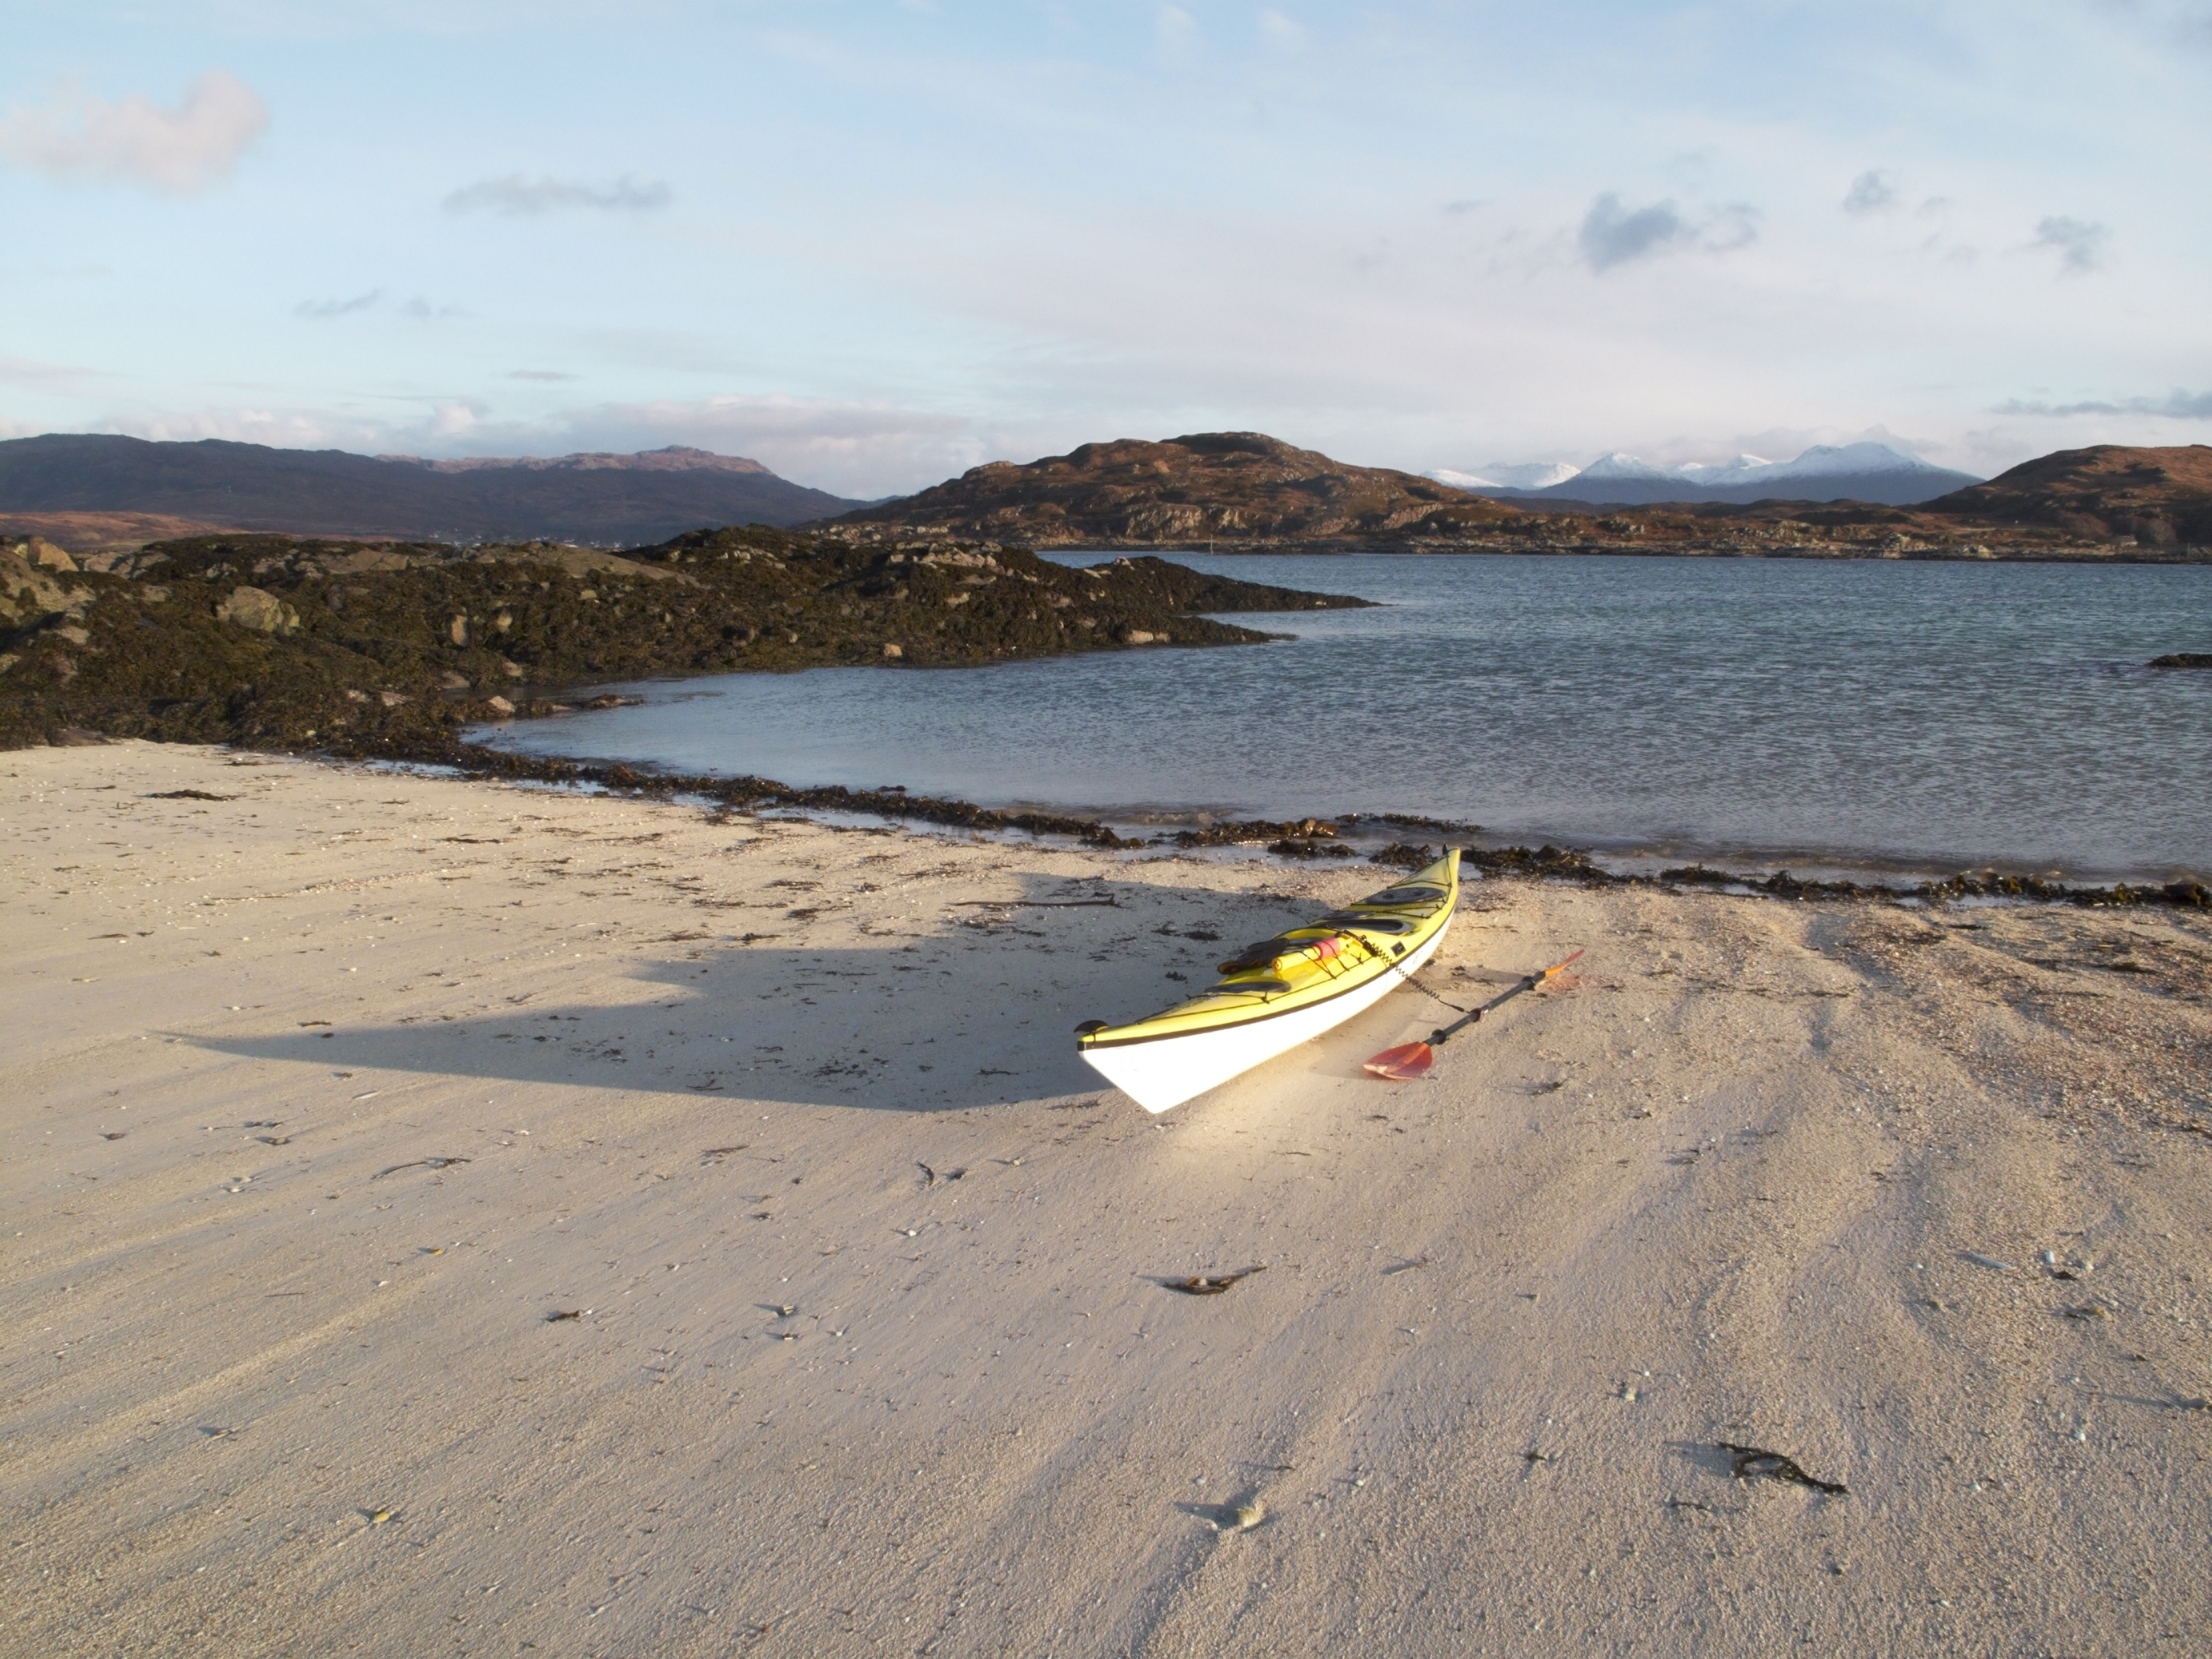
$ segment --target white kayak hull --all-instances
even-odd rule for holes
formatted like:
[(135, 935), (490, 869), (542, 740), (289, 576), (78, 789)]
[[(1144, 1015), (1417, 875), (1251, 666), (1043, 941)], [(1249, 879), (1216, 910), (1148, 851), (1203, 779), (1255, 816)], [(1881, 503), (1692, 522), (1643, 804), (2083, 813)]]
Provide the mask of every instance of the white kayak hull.
[[(1111, 1083), (1152, 1114), (1162, 1113), (1330, 1030), (1368, 1008), (1405, 982), (1399, 972), (1387, 972), (1345, 994), (1302, 1009), (1229, 1027), (1083, 1050), (1082, 1057)], [(1432, 956), (1449, 931), (1449, 917), (1442, 927), (1395, 965), (1407, 976), (1417, 972)]]

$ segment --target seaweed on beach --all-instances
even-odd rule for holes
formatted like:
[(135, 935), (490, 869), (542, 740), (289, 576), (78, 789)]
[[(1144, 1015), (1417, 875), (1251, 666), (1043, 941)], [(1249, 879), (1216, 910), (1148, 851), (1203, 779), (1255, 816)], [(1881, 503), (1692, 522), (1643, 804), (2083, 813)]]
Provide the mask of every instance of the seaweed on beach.
[(1224, 1273), (1195, 1276), (1160, 1281), (1164, 1288), (1185, 1295), (1204, 1297), (1224, 1294), (1242, 1280), (1266, 1271), (1264, 1264)]
[(1718, 1443), (1717, 1449), (1730, 1455), (1732, 1475), (1738, 1480), (1765, 1479), (1784, 1483), (1799, 1485), (1828, 1496), (1848, 1496), (1848, 1488), (1841, 1483), (1826, 1481), (1808, 1474), (1792, 1457), (1762, 1449), (1730, 1443)]
[(1309, 844), (1316, 840), (1333, 840), (1341, 833), (1335, 823), (1311, 817), (1279, 822), (1265, 820), (1221, 820), (1177, 831), (1173, 838), (1176, 845), (1188, 848), (1233, 846), (1256, 842), (1297, 842)]
[[(392, 757), (447, 766), (465, 775), (714, 801), (725, 810), (821, 811), (872, 815), (894, 822), (931, 823), (987, 834), (1009, 832), (1070, 838), (1108, 850), (1187, 846), (1184, 836), (1206, 837), (1196, 845), (1245, 844), (1261, 838), (1250, 831), (1296, 830), (1319, 819), (1277, 825), (1243, 823), (1153, 837), (1125, 836), (1099, 820), (1070, 814), (997, 810), (953, 799), (919, 795), (900, 787), (856, 790), (842, 786), (797, 787), (760, 777), (663, 773), (617, 762), (542, 757), (492, 750), (451, 739)], [(2075, 906), (2159, 905), (2212, 909), (2212, 890), (2193, 880), (2154, 886), (2071, 886), (1987, 872), (1910, 885), (1802, 880), (1784, 871), (1766, 877), (1696, 868), (1646, 875), (1609, 872), (1583, 852), (1547, 845), (1462, 848), (1462, 866), (1493, 877), (1547, 879), (1595, 888), (1710, 885), (1802, 902), (1942, 903), (1988, 892)], [(1370, 855), (1370, 861), (1408, 868), (1424, 867), (1439, 854), (1429, 847), (1395, 843)]]
[(1485, 832), (1480, 825), (1468, 822), (1401, 813), (1354, 813), (1340, 815), (1340, 823), (1350, 825), (1378, 825), (1406, 830), (1424, 830), (1459, 840), (1482, 836)]
[(1411, 843), (1394, 842), (1370, 854), (1370, 863), (1416, 871), (1434, 862), (1437, 854), (1428, 843)]
[[(1984, 869), (1904, 887), (1840, 880), (1802, 879), (1784, 870), (1763, 877), (1695, 866), (1663, 870), (1652, 880), (1660, 885), (1735, 889), (1770, 896), (1804, 901), (1914, 898), (1933, 905), (1965, 898), (2009, 898), (2041, 902), (2105, 906), (2166, 905), (2187, 908), (2212, 908), (2212, 889), (2189, 878), (2156, 885), (2119, 883), (2109, 887), (2081, 887), (2052, 880)], [(1612, 877), (1612, 882), (1642, 881), (1644, 878)]]

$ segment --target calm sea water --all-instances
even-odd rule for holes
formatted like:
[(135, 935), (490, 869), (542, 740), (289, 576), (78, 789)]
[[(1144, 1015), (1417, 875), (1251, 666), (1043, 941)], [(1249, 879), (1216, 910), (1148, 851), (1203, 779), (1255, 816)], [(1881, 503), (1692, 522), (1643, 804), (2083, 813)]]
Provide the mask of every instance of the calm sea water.
[(1262, 817), (1393, 811), (1475, 821), (1501, 838), (1565, 842), (1620, 856), (1946, 870), (1990, 863), (2100, 878), (2212, 875), (2212, 672), (2146, 670), (2152, 655), (2212, 648), (2212, 568), (1498, 556), (1189, 556), (1199, 569), (1383, 601), (1380, 610), (1237, 618), (1299, 636), (1261, 647), (1135, 651), (952, 671), (823, 670), (630, 685), (646, 705), (522, 724), (485, 736), (528, 753), (623, 757), (685, 770), (760, 774), (793, 784), (901, 785), (980, 802), (1088, 809), (1117, 819), (1199, 811)]

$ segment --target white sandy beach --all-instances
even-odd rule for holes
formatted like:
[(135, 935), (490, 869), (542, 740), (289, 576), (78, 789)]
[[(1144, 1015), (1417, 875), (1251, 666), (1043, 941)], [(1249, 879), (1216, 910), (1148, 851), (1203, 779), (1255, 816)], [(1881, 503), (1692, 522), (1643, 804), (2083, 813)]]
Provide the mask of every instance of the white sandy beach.
[[(1373, 866), (1141, 857), (714, 816), (691, 808), (131, 743), (0, 755), (4, 982), (6, 1652), (14, 1655), (726, 1655), (2201, 1654), (2212, 1648), (2212, 916), (2159, 909), (1911, 908), (1477, 882), (1427, 982), (1456, 1002), (1583, 946), (1580, 986), (1521, 1000), (1443, 1050), (1431, 1080), (1395, 1087), (1361, 1078), (1360, 1059), (1438, 1024), (1440, 1007), (1404, 990), (1335, 1034), (1155, 1121), (1076, 1060), (1071, 1027), (1161, 1006), (1230, 948), (1385, 883)], [(1782, 1451), (1848, 1496), (1733, 1476), (1723, 1441)], [(1217, 1297), (1176, 1295), (1165, 1278), (1264, 1266)]]

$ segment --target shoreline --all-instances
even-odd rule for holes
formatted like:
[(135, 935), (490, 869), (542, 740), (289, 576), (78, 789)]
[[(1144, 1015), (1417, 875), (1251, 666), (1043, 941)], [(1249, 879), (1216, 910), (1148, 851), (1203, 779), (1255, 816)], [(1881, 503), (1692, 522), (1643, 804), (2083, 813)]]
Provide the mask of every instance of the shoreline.
[(2212, 565), (2212, 548), (2107, 550), (2088, 545), (2054, 548), (2006, 547), (1978, 550), (1929, 548), (1899, 551), (1864, 550), (1855, 545), (1638, 545), (1630, 541), (1557, 543), (1533, 540), (1525, 544), (1483, 546), (1444, 540), (1367, 541), (1352, 538), (1320, 538), (1271, 543), (1226, 541), (1205, 544), (1119, 542), (1089, 538), (1065, 544), (1037, 543), (1035, 549), (1042, 556), (1091, 551), (1115, 555), (1149, 554), (1164, 558), (1194, 555), (1335, 557), (1367, 554), (1391, 556), (1544, 557), (1617, 556), (1637, 558), (1732, 559), (1835, 562), (2014, 564), (2060, 563), (2118, 567)]
[[(317, 1650), (866, 1654), (885, 1650), (1366, 1659), (1465, 1654), (1985, 1651), (2032, 1630), (2053, 1650), (2120, 1659), (2212, 1618), (2201, 1554), (2212, 1394), (2212, 919), (2186, 908), (1801, 903), (1510, 873), (1472, 884), (1424, 987), (1462, 1006), (1579, 946), (1578, 982), (1522, 999), (1450, 1044), (1419, 1085), (1364, 1079), (1360, 1057), (1433, 1026), (1438, 1005), (1412, 992), (1156, 1121), (1086, 1073), (1069, 1028), (1165, 1004), (1224, 953), (1387, 882), (1358, 860), (1249, 861), (807, 823), (631, 792), (588, 793), (255, 752), (127, 742), (0, 755), (11, 1037), (0, 1103), (15, 1243), (0, 1281), (13, 1433), (0, 1498), (36, 1519), (3, 1565), (25, 1649), (63, 1659), (205, 1649), (249, 1659)], [(1727, 1445), (1774, 1451), (1844, 1494), (1743, 1477)], [(1177, 1296), (1173, 1280), (1258, 1268), (1221, 1297)]]
[[(281, 750), (458, 767), (474, 775), (518, 775), (516, 766), (538, 766), (544, 781), (559, 782), (573, 767), (567, 759), (487, 758), (501, 752), (460, 740), (464, 723), (543, 718), (573, 711), (562, 699), (589, 700), (590, 690), (610, 684), (605, 673), (578, 678), (575, 670), (594, 664), (572, 643), (559, 678), (540, 681), (489, 643), (520, 651), (507, 631), (534, 626), (529, 605), (542, 605), (546, 625), (633, 627), (641, 641), (670, 627), (671, 610), (640, 611), (639, 600), (655, 602), (692, 577), (686, 574), (703, 550), (726, 572), (784, 563), (744, 539), (716, 537), (696, 546), (669, 544), (663, 568), (592, 555), (574, 571), (550, 560), (558, 550), (501, 549), (489, 564), (409, 566), (417, 549), (394, 561), (380, 554), (356, 569), (365, 555), (291, 542), (274, 550), (248, 573), (277, 587), (274, 569), (283, 564), (292, 600), (277, 602), (268, 591), (243, 586), (224, 599), (219, 581), (233, 579), (227, 542), (178, 545), (151, 586), (138, 576), (82, 575), (95, 586), (74, 595), (54, 585), (81, 572), (23, 568), (46, 588), (25, 588), (33, 607), (52, 611), (23, 632), (30, 642), (23, 654), (0, 657), (11, 682), (49, 673), (64, 700), (79, 695), (69, 689), (143, 647), (147, 629), (160, 636), (164, 626), (132, 611), (163, 607), (185, 612), (219, 598), (209, 617), (179, 617), (194, 648), (232, 653), (216, 669), (197, 663), (209, 685), (181, 687), (194, 696), (149, 697), (144, 663), (131, 668), (134, 704), (125, 712), (92, 699), (74, 712), (78, 719), (105, 719), (110, 735), (243, 740)], [(1497, 869), (1537, 869), (1589, 882), (1648, 879), (1664, 884), (1745, 884), (1771, 891), (1826, 890), (1888, 897), (2009, 895), (2076, 902), (2201, 902), (2202, 877), (2197, 869), (2099, 871), (2087, 878), (2057, 878), (2045, 860), (1965, 860), (1807, 848), (1778, 849), (1700, 842), (1695, 836), (1591, 837), (1528, 847), (1468, 823), (1431, 826), (1470, 840)], [(1288, 857), (1330, 856), (1347, 837), (1293, 833), (1297, 824), (1338, 820), (1301, 810), (1282, 823), (1255, 823), (1217, 836), (1202, 828), (1206, 815), (1194, 810), (1186, 818), (1201, 824), (1197, 835), (1176, 823), (1176, 814), (1023, 805), (990, 807), (952, 797), (926, 800), (897, 786), (796, 787), (768, 779), (659, 772), (618, 761), (580, 757), (586, 781), (602, 781), (614, 771), (659, 780), (653, 785), (727, 799), (775, 800), (801, 809), (868, 812), (1003, 831), (1066, 835), (1099, 845), (1134, 844), (1159, 839), (1139, 824), (1166, 823), (1179, 846), (1262, 842)], [(365, 690), (384, 670), (364, 658), (341, 665), (289, 664), (319, 683), (272, 691), (264, 679), (282, 680), (276, 652), (309, 622), (336, 630), (358, 626), (365, 605), (359, 586), (374, 578), (424, 582), (462, 580), (512, 597), (501, 605), (458, 600), (445, 634), (402, 677), (411, 690)], [(856, 580), (870, 582), (930, 580), (946, 588), (940, 611), (963, 619), (977, 612), (971, 596), (1002, 586), (1027, 594), (1078, 578), (1092, 587), (1109, 586), (1109, 576), (1172, 609), (1224, 584), (1222, 580), (1152, 559), (1082, 568), (1043, 559), (939, 548), (910, 564), (907, 554), (878, 550)], [(1226, 586), (1276, 605), (1335, 608), (1365, 605), (1367, 600), (1230, 582)], [(14, 712), (26, 720), (25, 733), (73, 743), (92, 734), (30, 702)], [(778, 664), (749, 657), (675, 668), (672, 685), (721, 673), (772, 671)], [(1178, 613), (1174, 647), (1191, 643), (1193, 629), (1210, 626), (1226, 639), (1256, 641), (1274, 636)], [(218, 710), (209, 688), (219, 680), (234, 687), (229, 700), (261, 698), (273, 705), (270, 720)], [(895, 642), (845, 665), (916, 667)], [(1121, 649), (1154, 649), (1170, 641), (1168, 634), (1128, 631)], [(222, 619), (237, 610), (240, 595), (251, 595), (264, 606), (249, 623)], [(957, 664), (979, 667), (1008, 659), (996, 648)], [(1066, 551), (1078, 557), (1113, 556), (1095, 541)], [(205, 590), (186, 602), (175, 591), (185, 576)], [(854, 604), (843, 603), (839, 627), (858, 627)], [(603, 604), (588, 579), (630, 605)], [(672, 671), (648, 660), (638, 665), (654, 678)], [(1043, 608), (1029, 613), (1024, 625), (1047, 626)], [(1074, 612), (1075, 599), (1057, 593), (1051, 601)], [(1047, 655), (1086, 654), (1063, 643)], [(887, 602), (904, 602), (908, 589), (890, 590)], [(2185, 664), (2185, 653), (2147, 664)], [(507, 565), (542, 578), (533, 583), (516, 576)], [(841, 548), (834, 558), (852, 562), (854, 550)], [(473, 679), (441, 664), (466, 665)], [(49, 712), (58, 723), (33, 733)], [(1656, 547), (1638, 550), (1642, 557), (1669, 552)], [(685, 624), (696, 632), (707, 624), (695, 617)], [(315, 649), (327, 651), (329, 641), (316, 635)], [(1082, 602), (1105, 611), (1087, 592)], [(735, 649), (750, 653), (750, 639)]]
[[(2077, 905), (2161, 905), (2212, 909), (2212, 889), (2193, 876), (2096, 884), (2070, 883), (1992, 866), (1912, 881), (1862, 880), (1838, 873), (1800, 877), (1784, 867), (1759, 873), (1716, 866), (1698, 858), (1674, 866), (1655, 855), (1639, 861), (1662, 866), (1650, 871), (1608, 869), (1602, 854), (1546, 842), (1536, 847), (1504, 841), (1472, 823), (1389, 813), (1310, 814), (1283, 820), (1220, 818), (1153, 835), (1125, 835), (1114, 825), (1135, 826), (1133, 819), (1048, 808), (994, 807), (912, 792), (902, 786), (789, 786), (756, 775), (668, 772), (645, 763), (604, 757), (526, 755), (460, 741), (450, 750), (375, 757), (398, 763), (447, 767), (459, 775), (566, 787), (589, 787), (717, 803), (726, 810), (785, 810), (874, 816), (886, 823), (919, 822), (987, 833), (1058, 836), (1106, 850), (1255, 847), (1289, 861), (1360, 860), (1418, 869), (1449, 844), (1462, 846), (1464, 864), (1487, 875), (1532, 875), (1594, 886), (1730, 890), (1781, 896), (1940, 903), (1960, 898), (2012, 898)], [(1837, 868), (1808, 854), (1799, 867)], [(1175, 816), (1164, 813), (1154, 823), (1173, 826)], [(1441, 838), (1433, 843), (1409, 839), (1423, 834)], [(1360, 837), (1357, 844), (1344, 835), (1347, 825)]]

